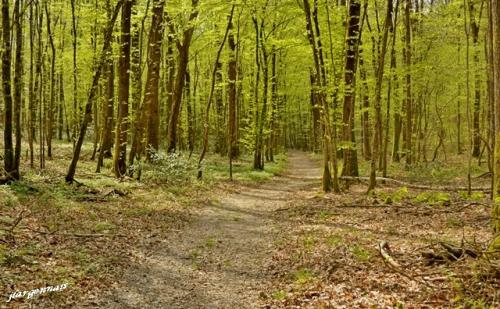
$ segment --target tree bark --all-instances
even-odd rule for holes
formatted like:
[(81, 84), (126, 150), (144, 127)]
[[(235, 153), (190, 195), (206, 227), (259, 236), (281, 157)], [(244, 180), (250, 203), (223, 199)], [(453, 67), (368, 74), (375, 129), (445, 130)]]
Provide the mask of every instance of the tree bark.
[(147, 138), (147, 145), (148, 159), (152, 159), (153, 156), (159, 149), (160, 118), (159, 111), (159, 86), (160, 72), (161, 50), (161, 45), (163, 37), (164, 28), (163, 27), (163, 13), (165, 1), (161, 0), (154, 0), (152, 12), (153, 12), (149, 38), (148, 70), (146, 80), (146, 85), (144, 97), (144, 105), (148, 111)]
[(411, 18), (410, 13), (412, 5), (411, 0), (405, 0), (405, 16), (404, 20), (405, 24), (404, 49), (404, 57), (406, 73), (405, 78), (405, 90), (406, 94), (405, 103), (405, 113), (406, 117), (405, 130), (405, 156), (407, 165), (411, 165), (413, 161), (413, 148), (412, 144), (413, 124), (412, 126), (413, 112), (412, 84), (411, 75), (412, 58), (411, 33)]
[(47, 17), (47, 33), (49, 40), (51, 51), (51, 57), (50, 80), (50, 96), (47, 108), (48, 108), (48, 113), (47, 136), (46, 135), (47, 143), (47, 154), (49, 158), (52, 158), (52, 143), (54, 128), (54, 122), (55, 108), (54, 110), (55, 94), (56, 80), (55, 76), (56, 64), (56, 48), (54, 42), (53, 35), (51, 27), (51, 18), (47, 3), (45, 3), (45, 9)]
[(10, 0), (2, 0), (2, 30), (3, 42), (2, 65), (2, 78), (4, 109), (4, 167), (6, 175), (6, 179), (11, 180), (17, 179), (19, 176), (15, 164), (13, 141), (13, 105), (11, 89), (11, 59), (12, 55), (11, 40), (9, 4)]
[(73, 50), (73, 55), (72, 53), (73, 59), (73, 118), (72, 120), (73, 124), (73, 128), (72, 132), (73, 136), (73, 142), (75, 142), (77, 135), (78, 127), (80, 123), (80, 111), (78, 101), (78, 78), (77, 55), (77, 25), (75, 7), (75, 0), (71, 0), (72, 24), (72, 34), (73, 42), (72, 40)]
[(24, 77), (23, 42), (23, 24), (21, 16), (22, 12), (22, 0), (16, 0), (14, 9), (14, 13), (16, 36), (16, 49), (15, 64), (14, 87), (14, 113), (15, 135), (16, 145), (15, 143), (14, 166), (14, 170), (13, 175), (15, 179), (19, 179), (20, 177), (19, 169), (21, 156), (21, 139), (22, 135), (21, 114), (23, 99), (22, 93), (24, 86), (24, 82), (23, 75)]
[(125, 175), (126, 171), (126, 153), (129, 124), (129, 109), (130, 63), (131, 39), (131, 20), (133, 0), (124, 0), (122, 9), (121, 22), (120, 55), (118, 63), (118, 112), (115, 136), (115, 146), (113, 162), (114, 175), (119, 178)]
[(492, 22), (492, 33), (491, 33), (493, 45), (493, 54), (494, 88), (495, 110), (495, 144), (494, 167), (494, 178), (493, 193), (494, 201), (492, 213), (492, 220), (493, 228), (495, 233), (500, 233), (500, 55), (498, 52), (500, 49), (500, 1), (496, 0), (491, 0), (491, 15), (490, 22)]
[(354, 130), (355, 100), (355, 74), (356, 76), (360, 30), (360, 16), (361, 6), (359, 0), (353, 0), (349, 3), (348, 24), (347, 36), (345, 37), (346, 44), (344, 77), (345, 89), (343, 112), (343, 139), (344, 147), (343, 156), (344, 158), (342, 176), (359, 176), (356, 144)]
[(107, 157), (107, 158), (112, 157), (112, 151), (113, 137), (112, 132), (114, 117), (114, 80), (115, 82), (114, 65), (113, 60), (108, 57), (104, 69), (106, 73), (107, 78), (106, 83), (106, 95), (105, 100), (104, 113), (103, 117), (104, 121), (103, 127), (101, 132), (100, 145), (100, 149), (97, 166), (96, 172), (100, 172), (100, 168), (103, 166), (104, 158)]
[(229, 145), (228, 156), (231, 161), (236, 158), (238, 154), (237, 143), (237, 90), (236, 86), (237, 80), (237, 66), (236, 43), (234, 35), (233, 25), (232, 20), (229, 25), (229, 33), (228, 42), (230, 54), (230, 59), (228, 63), (228, 83), (229, 81), (228, 90), (228, 131)]
[(379, 158), (381, 141), (379, 132), (381, 132), (382, 125), (381, 106), (381, 95), (385, 64), (385, 57), (387, 49), (387, 45), (389, 30), (392, 26), (393, 0), (387, 0), (387, 9), (383, 35), (381, 43), (381, 50), (379, 57), (376, 73), (375, 102), (374, 101), (375, 113), (375, 121), (372, 146), (373, 144), (371, 163), (369, 187), (368, 192), (374, 189), (376, 185), (377, 162)]

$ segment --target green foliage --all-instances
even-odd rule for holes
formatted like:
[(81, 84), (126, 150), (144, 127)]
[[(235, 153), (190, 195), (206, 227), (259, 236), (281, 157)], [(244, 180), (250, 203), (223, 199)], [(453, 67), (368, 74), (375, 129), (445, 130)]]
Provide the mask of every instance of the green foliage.
[(166, 154), (162, 153), (155, 153), (150, 164), (145, 164), (143, 178), (146, 182), (162, 183), (166, 184), (173, 183), (186, 182), (193, 179), (195, 176), (196, 167), (193, 160), (190, 160), (186, 154), (170, 153)]
[(2, 185), (4, 186), (0, 186), (0, 212), (4, 206), (6, 208), (11, 208), (16, 206), (19, 205), (19, 199), (17, 195), (15, 194), (15, 190), (9, 186), (8, 186)]
[(295, 283), (302, 285), (307, 283), (311, 281), (314, 277), (314, 276), (313, 272), (309, 269), (305, 268), (302, 268), (294, 272)]
[(272, 297), (276, 300), (281, 301), (285, 299), (286, 299), (287, 294), (286, 291), (282, 290), (281, 290), (274, 292), (272, 295)]
[(362, 262), (366, 262), (370, 260), (372, 258), (372, 254), (367, 249), (360, 245), (357, 245), (351, 248), (351, 252), (356, 259)]
[(303, 247), (304, 246), (307, 250), (311, 250), (315, 245), (317, 240), (315, 236), (313, 235), (307, 235), (302, 238)]
[(472, 193), (470, 196), (467, 191), (460, 191), (459, 194), (460, 198), (464, 199), (465, 200), (478, 201), (482, 200), (486, 197), (484, 193), (482, 192), (472, 192)]
[(414, 202), (421, 203), (426, 203), (432, 206), (445, 206), (450, 205), (451, 199), (450, 194), (448, 193), (440, 192), (436, 192), (428, 191), (430, 192), (425, 192), (421, 193), (414, 198)]
[(337, 235), (329, 235), (325, 240), (326, 244), (330, 246), (334, 247), (340, 244), (342, 242), (343, 238)]

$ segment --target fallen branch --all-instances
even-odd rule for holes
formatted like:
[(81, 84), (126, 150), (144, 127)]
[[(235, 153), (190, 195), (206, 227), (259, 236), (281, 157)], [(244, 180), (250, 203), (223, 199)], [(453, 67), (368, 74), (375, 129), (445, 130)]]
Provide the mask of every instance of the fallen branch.
[(388, 244), (386, 241), (382, 241), (379, 245), (379, 251), (381, 255), (383, 258), (384, 263), (387, 265), (394, 271), (400, 275), (418, 283), (422, 284), (430, 288), (434, 289), (437, 287), (429, 283), (424, 280), (420, 280), (409, 275), (403, 271), (402, 271), (400, 266), (398, 262), (390, 255), (390, 249)]
[[(384, 181), (390, 183), (392, 183), (414, 189), (428, 190), (439, 191), (450, 191), (454, 192), (461, 191), (466, 191), (469, 189), (466, 187), (453, 187), (437, 186), (417, 185), (390, 178), (381, 177), (377, 177), (377, 181)], [(359, 177), (347, 176), (343, 176), (338, 179), (345, 180), (352, 180), (365, 181), (369, 181), (369, 177)], [(470, 190), (488, 193), (491, 192), (491, 188), (481, 187), (474, 187)]]
[(462, 247), (456, 247), (446, 243), (442, 242), (439, 242), (441, 246), (446, 249), (449, 254), (449, 258), (450, 258), (455, 261), (459, 260), (461, 258), (465, 255), (467, 255), (471, 257), (472, 258), (478, 258), (479, 254), (470, 249), (460, 248)]
[(379, 251), (381, 255), (387, 263), (396, 268), (399, 268), (400, 266), (398, 262), (392, 258), (392, 257), (389, 252), (390, 252), (390, 249), (388, 244), (386, 241), (382, 241), (379, 245)]

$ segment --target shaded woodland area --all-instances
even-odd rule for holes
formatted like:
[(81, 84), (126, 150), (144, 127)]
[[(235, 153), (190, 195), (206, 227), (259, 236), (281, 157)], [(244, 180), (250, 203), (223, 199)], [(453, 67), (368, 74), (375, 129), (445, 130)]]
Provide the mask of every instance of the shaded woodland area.
[(3, 163), (0, 173), (0, 297), (48, 286), (68, 284), (68, 290), (31, 297), (18, 297), (0, 306), (10, 308), (91, 306), (102, 308), (196, 308), (200, 307), (241, 308), (341, 307), (497, 308), (500, 304), (500, 1), (496, 0), (107, 0), (1, 0), (1, 142)]

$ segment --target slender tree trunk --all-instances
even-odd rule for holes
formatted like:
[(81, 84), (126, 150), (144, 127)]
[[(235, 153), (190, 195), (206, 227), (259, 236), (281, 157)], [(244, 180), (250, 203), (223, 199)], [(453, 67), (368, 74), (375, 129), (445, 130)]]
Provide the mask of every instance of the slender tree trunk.
[(124, 176), (126, 172), (126, 153), (129, 124), (129, 102), (130, 70), (131, 33), (131, 20), (133, 0), (124, 0), (122, 9), (121, 22), (120, 55), (118, 63), (118, 112), (115, 135), (115, 146), (113, 162), (115, 176), (120, 177)]
[(470, 31), (472, 36), (473, 48), (474, 74), (474, 96), (473, 119), (473, 145), (472, 156), (476, 158), (480, 157), (481, 147), (480, 116), (481, 84), (481, 71), (479, 63), (479, 25), (475, 17), (476, 12), (475, 11), (474, 1), (469, 0), (469, 5)]
[(65, 178), (66, 182), (71, 183), (74, 181), (74, 176), (76, 172), (76, 169), (84, 139), (88, 126), (92, 119), (92, 106), (96, 96), (98, 87), (109, 49), (110, 49), (112, 41), (113, 29), (119, 12), (124, 0), (121, 0), (117, 3), (106, 29), (103, 42), (104, 42), (103, 47), (98, 64), (95, 70), (85, 109), (85, 113), (77, 140), (74, 148), (72, 160)]
[(235, 8), (235, 4), (232, 4), (231, 11), (228, 20), (228, 25), (226, 29), (224, 37), (219, 47), (212, 72), (211, 79), (210, 91), (205, 112), (204, 122), (203, 146), (198, 162), (198, 179), (202, 179), (202, 164), (207, 151), (208, 151), (209, 127), (209, 122), (210, 110), (214, 92), (215, 88), (215, 83), (217, 68), (217, 64), (219, 61), (223, 48), (228, 36), (230, 28), (229, 26), (232, 22), (233, 17)]
[(225, 149), (226, 144), (224, 118), (224, 110), (223, 85), (222, 63), (220, 61), (217, 65), (215, 96), (215, 100), (216, 122), (216, 136), (215, 153), (220, 154), (221, 156), (226, 154)]
[(78, 78), (77, 55), (77, 25), (75, 7), (75, 0), (71, 0), (72, 25), (72, 34), (73, 42), (72, 40), (73, 50), (73, 55), (72, 53), (73, 59), (73, 120), (72, 118), (73, 126), (72, 134), (73, 136), (73, 143), (75, 143), (77, 136), (78, 127), (80, 123), (80, 113), (78, 101)]
[(406, 94), (405, 103), (405, 113), (406, 117), (405, 130), (405, 153), (406, 163), (408, 166), (412, 164), (413, 160), (412, 135), (413, 125), (412, 126), (413, 112), (412, 113), (413, 105), (412, 91), (411, 68), (412, 64), (411, 27), (411, 17), (410, 13), (412, 5), (411, 0), (405, 0), (405, 16), (404, 20), (405, 24), (405, 32), (404, 41), (405, 45), (404, 50), (404, 57), (406, 73), (405, 78), (405, 90)]
[(29, 123), (28, 140), (30, 152), (30, 167), (34, 169), (34, 151), (35, 129), (36, 105), (35, 71), (36, 71), (34, 62), (35, 48), (35, 28), (34, 30), (36, 19), (34, 9), (35, 4), (32, 1), (30, 4), (30, 62), (29, 99)]
[(195, 137), (194, 134), (194, 122), (193, 103), (193, 99), (191, 95), (191, 75), (188, 69), (186, 73), (185, 89), (186, 91), (185, 95), (186, 101), (186, 108), (188, 139), (188, 149), (191, 155), (194, 150)]
[(39, 166), (41, 170), (45, 168), (45, 111), (45, 105), (46, 101), (44, 98), (44, 91), (46, 87), (43, 81), (45, 80), (43, 75), (45, 71), (43, 52), (43, 13), (43, 9), (40, 4), (38, 11), (38, 18), (39, 20), (37, 29), (38, 35), (38, 48), (37, 71), (37, 79), (39, 84), (38, 93), (37, 91), (38, 99), (38, 113), (39, 127), (38, 125), (39, 133)]
[(114, 65), (113, 60), (108, 57), (104, 70), (105, 70), (107, 76), (106, 85), (106, 97), (105, 102), (103, 119), (104, 119), (103, 127), (101, 132), (100, 145), (100, 149), (97, 166), (96, 172), (100, 172), (100, 169), (103, 165), (104, 159), (105, 157), (109, 158), (112, 157), (112, 152), (113, 136), (112, 134), (114, 110), (114, 103), (115, 99), (114, 94)]
[(383, 177), (386, 178), (387, 176), (388, 154), (388, 149), (390, 132), (391, 114), (391, 98), (393, 85), (397, 84), (396, 63), (396, 51), (395, 47), (397, 34), (397, 31), (395, 31), (395, 26), (398, 20), (399, 0), (396, 0), (396, 4), (394, 10), (394, 19), (389, 29), (392, 33), (392, 40), (390, 60), (390, 75), (387, 92), (387, 104), (386, 108), (385, 131), (385, 137), (383, 147), (383, 163), (382, 167), (383, 171)]
[(467, 166), (467, 174), (468, 194), (470, 195), (472, 193), (471, 186), (471, 164), (473, 148), (473, 134), (471, 125), (470, 104), (470, 25), (467, 24), (467, 12), (468, 8), (467, 4), (467, 0), (464, 0), (463, 4), (464, 14), (464, 25), (466, 37), (466, 111), (467, 127), (469, 134), (469, 147)]
[(148, 71), (147, 70), (146, 85), (144, 99), (144, 105), (148, 111), (147, 140), (148, 159), (152, 159), (153, 155), (159, 150), (160, 116), (159, 111), (159, 83), (160, 75), (161, 53), (161, 45), (163, 37), (163, 12), (165, 2), (162, 0), (154, 0), (152, 12), (153, 12), (149, 38)]
[[(133, 177), (134, 167), (134, 162), (136, 158), (140, 158), (143, 144), (144, 144), (143, 137), (145, 128), (145, 119), (148, 113), (141, 101), (142, 99), (142, 88), (143, 84), (142, 79), (142, 75), (143, 67), (142, 63), (143, 47), (143, 41), (146, 20), (150, 6), (150, 0), (146, 1), (146, 10), (142, 19), (140, 29), (138, 23), (132, 23), (131, 48), (131, 59), (132, 99), (132, 111), (130, 119), (131, 127), (131, 135), (132, 143), (130, 149), (128, 161), (129, 169), (129, 175)], [(137, 11), (134, 9), (133, 13)]]
[(498, 233), (500, 233), (500, 55), (498, 52), (500, 49), (500, 1), (496, 0), (491, 0), (491, 16), (490, 21), (492, 24), (492, 31), (491, 35), (493, 44), (493, 59), (494, 85), (495, 117), (495, 144), (494, 167), (494, 176), (493, 195), (494, 201), (492, 213), (492, 222), (494, 231), (498, 238)]
[(4, 107), (4, 167), (7, 180), (13, 180), (19, 178), (18, 168), (16, 170), (15, 162), (13, 140), (12, 133), (13, 135), (13, 105), (11, 89), (11, 59), (12, 55), (11, 40), (9, 4), (10, 0), (2, 0), (2, 34), (3, 38), (2, 67), (2, 83)]
[(355, 100), (355, 78), (357, 65), (360, 28), (360, 16), (361, 6), (359, 0), (352, 0), (349, 4), (348, 22), (347, 20), (348, 27), (347, 34), (345, 39), (346, 43), (344, 76), (345, 89), (343, 111), (343, 142), (345, 146), (343, 153), (344, 158), (342, 176), (359, 176), (356, 144), (354, 130)]
[(370, 191), (374, 189), (376, 185), (377, 162), (379, 158), (381, 141), (379, 132), (381, 132), (382, 125), (381, 104), (381, 95), (385, 64), (385, 57), (387, 49), (387, 44), (389, 31), (392, 26), (392, 20), (393, 4), (392, 0), (387, 0), (387, 9), (383, 35), (381, 43), (381, 50), (379, 57), (376, 73), (375, 101), (374, 105), (375, 109), (375, 121), (372, 146), (373, 145), (371, 165), (369, 186), (368, 191)]
[(50, 80), (50, 96), (49, 101), (47, 106), (48, 110), (47, 138), (47, 154), (49, 158), (52, 158), (52, 143), (54, 128), (54, 120), (55, 110), (54, 105), (55, 99), (56, 77), (56, 72), (55, 74), (56, 66), (56, 48), (54, 42), (53, 35), (51, 29), (51, 16), (48, 7), (47, 2), (45, 5), (45, 9), (47, 17), (47, 33), (49, 40), (51, 51), (51, 57)]
[(236, 44), (233, 27), (232, 21), (229, 26), (230, 30), (228, 41), (230, 53), (230, 59), (228, 65), (228, 79), (229, 83), (228, 90), (228, 109), (229, 113), (228, 118), (228, 125), (229, 149), (228, 153), (230, 160), (234, 159), (238, 156), (237, 141), (237, 114), (238, 110), (237, 108), (238, 104), (237, 99), (237, 89), (236, 85), (237, 81), (237, 57)]
[(233, 160), (238, 156), (237, 143), (237, 90), (236, 86), (237, 78), (237, 59), (236, 44), (234, 34), (233, 22), (231, 20), (228, 25), (229, 31), (228, 43), (229, 47), (230, 57), (228, 64), (228, 114), (228, 151), (230, 174), (230, 179), (233, 180)]
[(14, 167), (13, 178), (18, 179), (20, 178), (19, 168), (21, 156), (21, 139), (22, 135), (21, 116), (22, 104), (24, 100), (22, 94), (24, 86), (24, 82), (23, 75), (24, 77), (23, 50), (23, 23), (21, 13), (22, 15), (22, 0), (16, 0), (14, 9), (14, 13), (16, 36), (16, 49), (15, 64), (14, 87), (14, 113), (15, 135), (16, 144), (15, 144)]
[(310, 72), (310, 99), (312, 115), (312, 152), (320, 152), (319, 138), (321, 137), (321, 107), (317, 105), (317, 101), (315, 97), (315, 92), (316, 78), (314, 70), (311, 67)]
[(362, 137), (363, 155), (365, 160), (371, 160), (371, 153), (372, 153), (370, 140), (372, 136), (371, 135), (369, 115), (370, 113), (370, 100), (369, 98), (370, 94), (367, 80), (367, 76), (366, 69), (364, 65), (364, 60), (362, 54), (362, 50), (360, 47), (359, 53), (359, 57), (360, 75), (362, 86), (362, 115), (361, 119), (362, 125)]
[(198, 0), (192, 0), (192, 11), (189, 18), (189, 23), (191, 24), (183, 34), (183, 40), (177, 42), (177, 48), (179, 52), (179, 58), (173, 96), (173, 100), (170, 112), (168, 127), (168, 133), (167, 137), (168, 141), (168, 152), (175, 152), (176, 150), (178, 138), (177, 135), (177, 127), (181, 109), (182, 97), (189, 57), (189, 51), (194, 29), (193, 21), (198, 17)]

